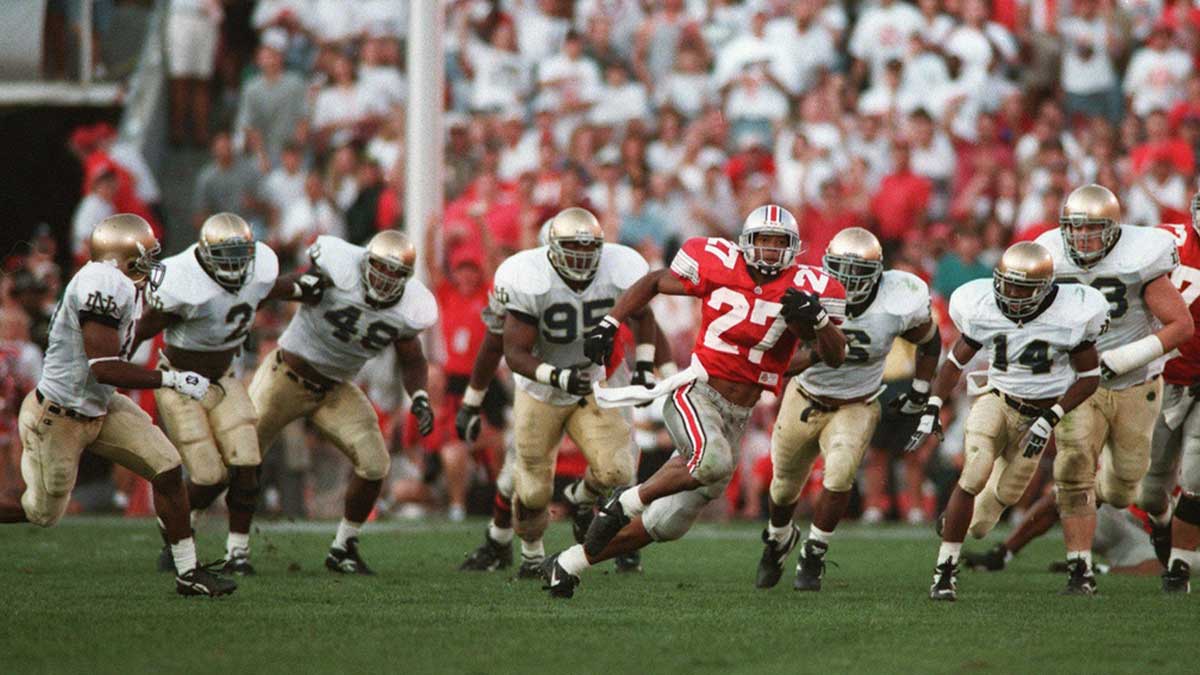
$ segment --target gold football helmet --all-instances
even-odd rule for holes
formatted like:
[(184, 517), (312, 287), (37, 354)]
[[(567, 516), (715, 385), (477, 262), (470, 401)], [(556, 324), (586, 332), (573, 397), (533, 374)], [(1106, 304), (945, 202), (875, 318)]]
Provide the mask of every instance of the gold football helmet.
[(993, 285), (996, 301), (1002, 312), (1011, 319), (1018, 320), (1026, 318), (1036, 313), (1054, 285), (1054, 266), (1053, 257), (1047, 249), (1035, 242), (1020, 242), (1009, 247), (1002, 256), (993, 274)]
[(823, 259), (823, 266), (830, 275), (842, 283), (845, 289), (847, 303), (853, 305), (865, 302), (871, 295), (883, 272), (883, 254), (881, 245), (875, 235), (862, 227), (851, 227), (838, 232), (830, 241)]
[(201, 262), (216, 279), (222, 285), (238, 288), (244, 283), (253, 265), (255, 258), (255, 243), (251, 229), (244, 219), (234, 213), (224, 212), (210, 216), (203, 224), (200, 230), (197, 250)]
[(367, 245), (361, 263), (361, 273), (368, 299), (379, 304), (390, 304), (399, 300), (403, 294), (406, 283), (415, 270), (416, 250), (412, 242), (401, 232), (394, 230), (386, 230), (374, 235)]
[(551, 219), (546, 237), (549, 248), (548, 256), (551, 263), (560, 274), (567, 279), (580, 282), (590, 280), (599, 268), (604, 242), (604, 232), (596, 217), (585, 208), (571, 207), (560, 212)]
[(1092, 265), (1104, 258), (1116, 242), (1120, 231), (1121, 208), (1118, 199), (1108, 188), (1095, 184), (1089, 184), (1076, 189), (1066, 199), (1060, 215), (1060, 229), (1067, 252), (1074, 262), (1085, 267)]
[(90, 238), (90, 255), (92, 261), (111, 262), (139, 287), (149, 281), (152, 288), (156, 288), (161, 280), (164, 269), (156, 258), (162, 249), (150, 225), (142, 217), (128, 213), (111, 215), (100, 222), (94, 228)]

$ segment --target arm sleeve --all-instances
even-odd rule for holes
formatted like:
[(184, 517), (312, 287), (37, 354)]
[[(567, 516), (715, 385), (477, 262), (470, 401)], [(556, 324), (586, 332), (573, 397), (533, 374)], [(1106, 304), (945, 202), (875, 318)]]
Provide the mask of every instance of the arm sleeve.
[(135, 308), (135, 291), (132, 283), (115, 268), (102, 264), (87, 265), (80, 273), (74, 288), (74, 302), (78, 309), (80, 322), (93, 321), (115, 328), (119, 326), (121, 319), (133, 315)]
[(915, 276), (910, 278), (906, 278), (903, 287), (904, 292), (905, 306), (900, 316), (902, 332), (905, 332), (932, 320), (930, 291), (925, 282)]
[(624, 246), (605, 244), (606, 248), (612, 245), (615, 253), (614, 258), (615, 265), (613, 279), (616, 286), (622, 290), (626, 290), (649, 272), (649, 266), (641, 255), (633, 249)]
[(1151, 230), (1153, 236), (1153, 252), (1148, 261), (1141, 267), (1141, 278), (1145, 283), (1164, 275), (1170, 274), (1179, 264), (1179, 254), (1174, 239), (1169, 233), (1159, 229)]
[(504, 313), (513, 312), (532, 317), (540, 316), (537, 299), (539, 294), (534, 286), (536, 272), (529, 270), (521, 271), (522, 260), (515, 257), (502, 263), (495, 276), (492, 294), (494, 299), (502, 306)]
[(952, 293), (949, 304), (949, 315), (957, 330), (965, 337), (970, 339), (976, 343), (980, 342), (971, 335), (973, 328), (970, 322), (971, 299), (970, 284), (958, 288)]
[(707, 278), (702, 272), (702, 262), (713, 255), (705, 251), (705, 238), (694, 238), (688, 240), (678, 251), (671, 263), (670, 270), (682, 283), (688, 294), (699, 297), (705, 295), (710, 285)]

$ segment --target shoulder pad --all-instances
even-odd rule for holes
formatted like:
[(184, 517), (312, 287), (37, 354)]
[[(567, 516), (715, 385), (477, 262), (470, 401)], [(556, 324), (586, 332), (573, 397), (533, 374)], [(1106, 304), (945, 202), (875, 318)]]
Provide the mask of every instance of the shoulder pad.
[(119, 319), (132, 310), (137, 290), (133, 282), (114, 265), (109, 263), (92, 261), (84, 265), (72, 280), (79, 310)]
[(406, 284), (402, 300), (397, 306), (403, 320), (412, 330), (417, 332), (425, 330), (438, 321), (438, 309), (435, 297), (423, 283), (416, 279), (409, 279)]
[(547, 247), (544, 246), (519, 252), (506, 259), (496, 270), (494, 280), (494, 287), (531, 295), (542, 295), (550, 289), (551, 284), (547, 274), (549, 263), (547, 257)]
[(358, 282), (360, 262), (365, 249), (329, 235), (322, 235), (308, 248), (308, 254), (314, 265), (338, 288), (344, 290), (353, 289)]
[(268, 284), (274, 284), (279, 274), (279, 264), (278, 257), (271, 247), (262, 242), (256, 242), (255, 257), (254, 280), (259, 283)]
[(603, 246), (601, 267), (608, 270), (608, 274), (616, 286), (626, 289), (649, 272), (649, 267), (642, 255), (635, 250), (627, 246), (614, 243), (605, 243)]
[(897, 270), (884, 270), (881, 281), (880, 297), (885, 300), (884, 307), (890, 314), (904, 316), (927, 309), (930, 303), (930, 291), (928, 285), (921, 279), (915, 275), (908, 272)]

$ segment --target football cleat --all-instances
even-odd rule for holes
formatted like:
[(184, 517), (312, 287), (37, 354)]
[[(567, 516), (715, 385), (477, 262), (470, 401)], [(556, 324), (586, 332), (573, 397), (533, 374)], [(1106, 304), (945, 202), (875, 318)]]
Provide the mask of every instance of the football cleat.
[(468, 555), (459, 568), (460, 571), (491, 571), (510, 568), (513, 562), (513, 552), (512, 543), (501, 544), (493, 539), (485, 532), (485, 542)]
[(544, 556), (528, 557), (522, 554), (522, 560), (517, 572), (517, 578), (522, 579), (536, 579), (543, 578), (542, 570), (542, 566), (545, 560)]
[(1097, 586), (1094, 574), (1083, 560), (1076, 558), (1067, 560), (1068, 581), (1066, 588), (1062, 591), (1061, 595), (1074, 595), (1091, 596), (1096, 594)]
[(998, 544), (984, 552), (963, 552), (963, 561), (968, 569), (975, 571), (1004, 571), (1008, 558), (1008, 551), (1003, 544)]
[(595, 517), (595, 509), (594, 504), (571, 504), (570, 506), (572, 513), (572, 531), (575, 542), (582, 544), (589, 528)]
[(951, 558), (935, 567), (934, 579), (929, 592), (929, 599), (939, 601), (955, 601), (957, 597), (957, 573), (958, 569), (957, 562)]
[(228, 575), (245, 576), (251, 576), (257, 574), (255, 569), (249, 560), (249, 551), (242, 549), (236, 549), (226, 556), (222, 569), (222, 574)]
[(1186, 594), (1190, 593), (1190, 566), (1183, 560), (1176, 559), (1170, 567), (1162, 574), (1162, 588), (1164, 593), (1173, 594)]
[(617, 488), (613, 494), (599, 509), (588, 529), (583, 542), (585, 552), (589, 558), (596, 558), (603, 550), (631, 520), (625, 513), (619, 498), (624, 491), (630, 488)]
[(200, 596), (215, 597), (232, 594), (237, 588), (236, 582), (213, 573), (210, 569), (211, 566), (199, 566), (181, 575), (176, 575), (176, 590), (178, 594), (185, 596)]
[(546, 582), (542, 589), (549, 591), (551, 597), (562, 598), (571, 598), (580, 581), (578, 576), (567, 573), (558, 562), (559, 552), (541, 561), (539, 576), (543, 577)]
[(1156, 556), (1164, 568), (1168, 567), (1172, 545), (1171, 527), (1170, 523), (1161, 526), (1156, 524), (1153, 519), (1149, 519), (1150, 529), (1149, 537)]
[(641, 573), (642, 571), (640, 550), (617, 556), (614, 560), (617, 574), (634, 574)]
[(756, 588), (772, 588), (778, 583), (782, 575), (784, 564), (799, 540), (800, 533), (797, 527), (793, 524), (786, 540), (781, 544), (770, 538), (765, 528), (762, 533), (764, 548), (758, 567), (755, 584)]
[(168, 544), (164, 544), (157, 559), (156, 566), (157, 571), (163, 573), (176, 571), (173, 555)]
[(794, 583), (794, 589), (800, 591), (819, 591), (821, 587), (821, 581), (825, 568), (824, 556), (828, 550), (828, 544), (810, 539), (805, 541), (797, 567), (797, 574)]
[(325, 565), (330, 571), (345, 574), (372, 575), (376, 574), (368, 566), (359, 554), (357, 537), (352, 537), (347, 540), (345, 549), (331, 547), (325, 559)]

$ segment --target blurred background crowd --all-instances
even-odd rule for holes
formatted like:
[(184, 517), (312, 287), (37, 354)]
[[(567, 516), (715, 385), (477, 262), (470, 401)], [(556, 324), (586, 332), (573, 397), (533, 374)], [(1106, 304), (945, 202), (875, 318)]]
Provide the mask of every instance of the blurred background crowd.
[[(807, 249), (801, 261), (819, 265), (827, 241), (843, 227), (867, 226), (884, 242), (888, 265), (918, 274), (932, 284), (937, 312), (957, 286), (990, 273), (1004, 247), (1055, 227), (1063, 196), (1080, 183), (1099, 182), (1120, 195), (1127, 223), (1186, 222), (1200, 144), (1200, 8), (1183, 0), (534, 0), (441, 0), (445, 15), (445, 214), (428, 228), (426, 272), (445, 314), (431, 345), (440, 385), (466, 376), (483, 333), (478, 317), (494, 267), (510, 253), (534, 245), (540, 224), (563, 207), (584, 206), (597, 214), (610, 239), (636, 247), (654, 267), (665, 264), (682, 241), (693, 236), (735, 237), (745, 213), (766, 202), (778, 202), (796, 214)], [(85, 240), (92, 224), (112, 212), (137, 211), (178, 239), (215, 212), (234, 211), (246, 218), (289, 266), (304, 265), (306, 245), (323, 233), (362, 243), (379, 229), (404, 228), (404, 182), (404, 154), (407, 83), (408, 2), (381, 0), (169, 0), (166, 21), (170, 143), (203, 157), (183, 223), (168, 223), (157, 178), (107, 123), (81, 125), (65, 140), (82, 165), (81, 199), (71, 223), (51, 223), (6, 262), (0, 316), (0, 480), (11, 489), (16, 477), (15, 407), (36, 380), (50, 313), (70, 265), (86, 259)], [(500, 411), (474, 448), (456, 441), (449, 397), (432, 440), (419, 444), (404, 427), (403, 400), (389, 366), (363, 371), (398, 457), (383, 514), (486, 512), (505, 439)], [(865, 463), (853, 508), (865, 521), (930, 519), (956, 470), (961, 434), (951, 425), (943, 442), (903, 456), (883, 433)], [(268, 456), (266, 510), (296, 516), (331, 515), (348, 467), (312, 434), (298, 426)], [(770, 469), (767, 454), (774, 402), (766, 400), (745, 440), (743, 467), (717, 515), (757, 519)], [(79, 508), (145, 508), (135, 479), (113, 478), (98, 459), (80, 476)], [(656, 308), (678, 359), (687, 358), (698, 316), (691, 302), (664, 300)], [(667, 455), (671, 446), (653, 407), (636, 412), (645, 472)], [(247, 350), (246, 371), (270, 349), (289, 316), (282, 305), (261, 313)], [(72, 2), (49, 2), (61, 43), (73, 34)], [(911, 373), (911, 353), (898, 346), (889, 364), (888, 379), (899, 384)], [(96, 44), (104, 44), (105, 14), (122, 2), (94, 0)], [(565, 446), (559, 473), (581, 473), (582, 459)], [(66, 60), (47, 52), (47, 78)], [(97, 74), (114, 70), (97, 54)], [(943, 339), (956, 337), (943, 317)]]

